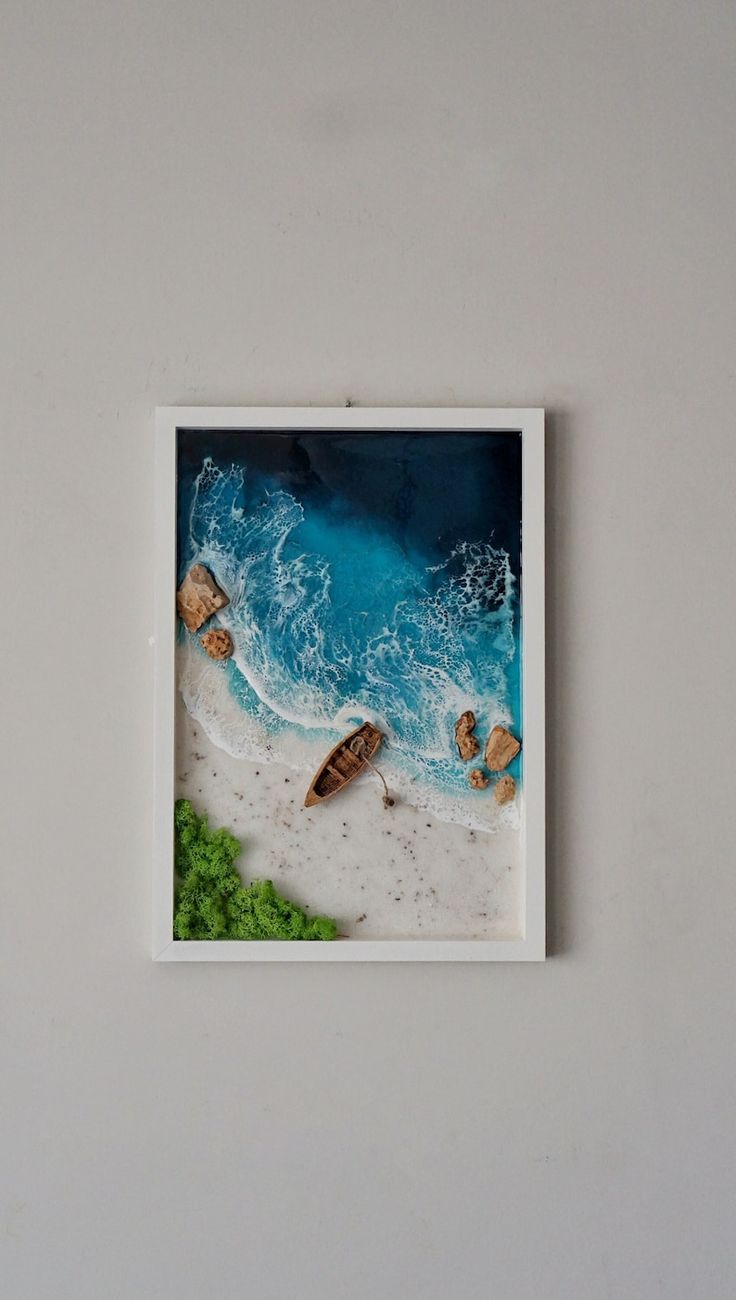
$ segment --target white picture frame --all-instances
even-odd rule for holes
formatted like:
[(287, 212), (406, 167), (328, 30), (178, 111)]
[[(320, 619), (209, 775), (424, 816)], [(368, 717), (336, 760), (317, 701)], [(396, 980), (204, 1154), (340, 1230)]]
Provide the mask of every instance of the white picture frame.
[[(535, 961), (545, 959), (545, 622), (544, 409), (537, 408), (196, 407), (164, 407), (156, 410), (155, 503), (155, 796), (153, 898), (153, 958), (159, 961)], [(173, 812), (175, 784), (176, 492), (177, 429), (227, 430), (471, 430), (522, 434), (522, 655), (524, 767), (524, 792), (522, 806), (523, 885), (522, 934), (512, 939), (338, 939), (330, 943), (291, 941), (180, 941), (173, 934), (174, 888)]]

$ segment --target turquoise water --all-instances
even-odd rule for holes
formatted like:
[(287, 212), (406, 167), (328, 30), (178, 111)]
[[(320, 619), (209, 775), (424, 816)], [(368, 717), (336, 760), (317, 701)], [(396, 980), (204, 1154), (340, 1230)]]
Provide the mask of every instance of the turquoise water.
[(387, 757), (410, 778), (445, 795), (467, 793), (467, 768), (457, 757), (453, 734), (455, 720), (466, 707), (475, 710), (481, 739), (497, 721), (520, 733), (520, 628), (517, 574), (509, 551), (492, 536), (451, 537), (446, 529), (435, 544), (432, 529), (413, 529), (393, 511), (357, 510), (348, 490), (284, 487), (284, 475), (241, 463), (220, 463), (207, 455), (189, 476), (180, 474), (180, 575), (194, 562), (206, 563), (232, 600), (221, 619), (235, 637), (236, 657), (225, 666), (231, 693), (245, 715), (261, 723), (283, 753), (291, 735), (324, 736), (326, 747), (357, 722), (371, 718), (385, 732)]

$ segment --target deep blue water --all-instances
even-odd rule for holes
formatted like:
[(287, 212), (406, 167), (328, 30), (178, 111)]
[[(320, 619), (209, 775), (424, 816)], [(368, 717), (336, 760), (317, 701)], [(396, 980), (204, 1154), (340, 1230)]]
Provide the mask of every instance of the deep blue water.
[(222, 619), (235, 638), (237, 657), (225, 666), (231, 691), (246, 715), (260, 720), (283, 747), (290, 733), (322, 734), (329, 743), (365, 717), (376, 721), (386, 733), (391, 757), (408, 775), (444, 793), (467, 791), (467, 767), (459, 762), (453, 740), (454, 721), (464, 708), (474, 708), (481, 738), (497, 720), (521, 731), (520, 608), (521, 441), (518, 434), (227, 433), (187, 430), (179, 434), (179, 577), (197, 560), (207, 564), (232, 600)]

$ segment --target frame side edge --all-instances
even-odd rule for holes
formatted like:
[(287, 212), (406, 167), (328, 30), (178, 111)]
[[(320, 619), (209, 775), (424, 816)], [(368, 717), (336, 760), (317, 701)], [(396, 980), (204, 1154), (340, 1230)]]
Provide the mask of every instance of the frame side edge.
[(525, 810), (524, 831), (525, 880), (525, 940), (531, 960), (544, 960), (546, 956), (546, 815), (545, 802), (546, 726), (545, 701), (545, 410), (538, 408), (527, 411), (523, 431), (523, 490), (522, 527), (526, 538), (532, 530), (531, 545), (522, 543), (522, 599), (525, 606), (523, 640), (523, 696), (524, 740), (526, 755), (524, 778), (531, 820)]
[(154, 490), (155, 502), (154, 665), (154, 842), (152, 956), (159, 959), (173, 941), (173, 837), (172, 828), (174, 781), (174, 649), (175, 643), (174, 594), (176, 579), (176, 425), (174, 412), (169, 409), (156, 409)]

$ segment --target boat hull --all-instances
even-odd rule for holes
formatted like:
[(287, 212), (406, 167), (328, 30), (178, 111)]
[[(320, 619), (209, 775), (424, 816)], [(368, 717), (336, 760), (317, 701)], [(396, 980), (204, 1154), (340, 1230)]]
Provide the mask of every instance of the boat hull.
[[(324, 802), (342, 790), (367, 768), (366, 759), (371, 760), (381, 744), (382, 734), (373, 724), (366, 722), (341, 740), (328, 755), (316, 773), (307, 792), (304, 803), (304, 807), (311, 807)], [(354, 752), (353, 745), (362, 740), (363, 744), (362, 750), (358, 753)]]

